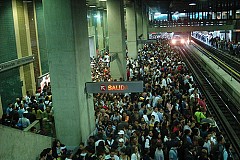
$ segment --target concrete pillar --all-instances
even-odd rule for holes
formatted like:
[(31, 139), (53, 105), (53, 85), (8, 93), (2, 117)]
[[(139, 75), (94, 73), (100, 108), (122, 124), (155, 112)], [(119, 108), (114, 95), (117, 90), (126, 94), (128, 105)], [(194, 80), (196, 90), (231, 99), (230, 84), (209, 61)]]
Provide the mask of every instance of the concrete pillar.
[(148, 40), (148, 18), (145, 12), (144, 11), (143, 18), (143, 27), (142, 25), (143, 29), (143, 40)]
[(87, 15), (86, 0), (66, 0), (52, 1), (44, 0), (43, 2), (45, 23), (47, 46), (49, 62), (53, 99), (54, 112), (56, 132), (57, 138), (63, 143), (69, 146), (77, 146), (82, 141), (86, 140), (95, 127), (95, 123), (93, 103), (92, 96), (84, 93), (85, 86), (85, 82), (90, 82), (91, 80), (90, 64), (89, 47), (87, 21)]
[(143, 26), (142, 28), (143, 24), (142, 11), (140, 7), (138, 5), (136, 8), (137, 25), (137, 37), (138, 35), (137, 39), (138, 38), (140, 37), (139, 36), (143, 34)]
[[(13, 0), (12, 2), (13, 12), (14, 26), (16, 41), (16, 45), (18, 58), (26, 57), (32, 55), (31, 43), (29, 26), (28, 11), (27, 4), (20, 0)], [(34, 72), (34, 68), (33, 63), (31, 63), (20, 67), (19, 72), (20, 70), (20, 78), (22, 82), (22, 95), (26, 95), (26, 91), (30, 91), (30, 94), (34, 94), (36, 89), (36, 86)]]
[(141, 42), (143, 39), (143, 26), (142, 11), (141, 9), (138, 5), (136, 8), (137, 25), (137, 39), (139, 43), (138, 44), (138, 48), (142, 48), (142, 46)]
[(136, 25), (135, 8), (134, 4), (132, 3), (130, 4), (128, 4), (126, 8), (126, 13), (127, 29), (127, 41), (128, 53), (128, 57), (132, 57), (133, 59), (137, 58), (137, 42)]
[(103, 21), (102, 13), (101, 11), (97, 11), (97, 17), (96, 15), (95, 19), (96, 17), (97, 27), (96, 31), (97, 29), (98, 44), (98, 50), (99, 52), (104, 49), (104, 44), (103, 29), (102, 22), (103, 24), (102, 20)]
[(104, 46), (105, 50), (108, 50), (109, 49), (108, 40), (108, 35), (107, 20), (107, 12), (105, 9), (103, 12), (103, 32), (104, 42)]
[(109, 45), (109, 49), (110, 55), (115, 57), (115, 60), (110, 63), (110, 69), (111, 75), (113, 79), (117, 79), (121, 78), (126, 79), (126, 52), (125, 35), (124, 16), (123, 0), (108, 0), (107, 3), (107, 17), (108, 25)]

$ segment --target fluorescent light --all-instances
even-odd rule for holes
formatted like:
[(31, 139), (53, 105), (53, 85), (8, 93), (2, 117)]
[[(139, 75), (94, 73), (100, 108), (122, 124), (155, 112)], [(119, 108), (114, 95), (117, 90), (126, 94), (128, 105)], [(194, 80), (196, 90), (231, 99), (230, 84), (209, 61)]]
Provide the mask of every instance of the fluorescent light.
[(97, 6), (93, 5), (88, 6), (91, 8), (95, 8)]
[(195, 6), (197, 4), (193, 2), (194, 3), (189, 3), (190, 6)]
[(106, 2), (108, 0), (100, 0), (98, 1)]

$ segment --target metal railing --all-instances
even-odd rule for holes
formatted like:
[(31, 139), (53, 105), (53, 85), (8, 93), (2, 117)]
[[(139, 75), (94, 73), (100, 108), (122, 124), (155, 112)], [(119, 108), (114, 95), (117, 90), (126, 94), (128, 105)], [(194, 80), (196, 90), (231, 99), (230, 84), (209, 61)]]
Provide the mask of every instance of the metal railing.
[(171, 21), (163, 20), (157, 20), (149, 21), (149, 25), (153, 26), (164, 27), (169, 27), (186, 26), (201, 26), (218, 25), (234, 25), (233, 20), (222, 19), (204, 20), (199, 20), (195, 19), (191, 20), (183, 19), (185, 20), (178, 19), (180, 20), (169, 20)]

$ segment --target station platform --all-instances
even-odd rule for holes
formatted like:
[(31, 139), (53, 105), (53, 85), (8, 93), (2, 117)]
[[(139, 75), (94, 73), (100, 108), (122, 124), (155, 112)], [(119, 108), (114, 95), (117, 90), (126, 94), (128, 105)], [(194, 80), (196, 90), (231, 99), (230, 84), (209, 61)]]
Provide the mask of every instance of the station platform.
[[(198, 55), (199, 59), (200, 57), (202, 61), (205, 62), (206, 66), (206, 67), (211, 74), (218, 80), (218, 84), (219, 82), (224, 88), (224, 90), (228, 92), (236, 101), (236, 102), (240, 104), (240, 83), (235, 79), (228, 73), (223, 70), (219, 65), (214, 62), (204, 54), (197, 49), (192, 45), (189, 45), (189, 47), (194, 53)], [(209, 53), (207, 50), (201, 47), (202, 49), (208, 53)], [(238, 114), (240, 114), (240, 106), (238, 109)]]

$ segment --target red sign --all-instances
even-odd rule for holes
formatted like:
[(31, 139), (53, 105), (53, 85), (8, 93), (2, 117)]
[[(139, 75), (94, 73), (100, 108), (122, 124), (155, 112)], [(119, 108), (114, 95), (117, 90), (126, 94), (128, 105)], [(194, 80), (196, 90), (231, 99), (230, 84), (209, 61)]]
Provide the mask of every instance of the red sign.
[(143, 81), (115, 81), (113, 82), (88, 82), (84, 85), (86, 85), (86, 92), (89, 93), (130, 93), (143, 92)]
[(105, 85), (101, 85), (100, 88), (101, 91), (105, 91), (106, 90), (106, 86)]

